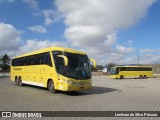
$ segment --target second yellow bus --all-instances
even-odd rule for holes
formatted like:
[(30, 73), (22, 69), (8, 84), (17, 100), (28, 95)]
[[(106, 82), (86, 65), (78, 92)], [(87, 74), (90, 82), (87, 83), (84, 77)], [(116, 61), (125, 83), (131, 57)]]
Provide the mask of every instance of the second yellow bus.
[(118, 79), (119, 77), (119, 79), (128, 78), (146, 78), (153, 77), (153, 72), (152, 67), (148, 66), (114, 66), (116, 67), (112, 67), (111, 70), (110, 74), (110, 78), (114, 78)]

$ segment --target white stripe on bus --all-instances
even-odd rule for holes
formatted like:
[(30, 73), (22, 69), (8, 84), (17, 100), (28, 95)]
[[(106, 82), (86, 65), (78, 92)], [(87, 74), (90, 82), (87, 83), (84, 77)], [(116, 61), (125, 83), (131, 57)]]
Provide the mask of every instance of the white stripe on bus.
[(31, 85), (43, 87), (45, 86), (41, 83), (34, 82), (22, 80), (22, 83)]

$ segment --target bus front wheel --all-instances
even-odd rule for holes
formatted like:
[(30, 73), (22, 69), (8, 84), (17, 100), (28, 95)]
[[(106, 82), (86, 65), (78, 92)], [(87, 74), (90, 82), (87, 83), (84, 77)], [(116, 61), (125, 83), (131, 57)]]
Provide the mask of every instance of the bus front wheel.
[(51, 79), (48, 84), (48, 89), (50, 93), (55, 93), (56, 91), (54, 88), (54, 83)]
[(121, 74), (120, 79), (123, 79), (125, 77), (122, 75)]

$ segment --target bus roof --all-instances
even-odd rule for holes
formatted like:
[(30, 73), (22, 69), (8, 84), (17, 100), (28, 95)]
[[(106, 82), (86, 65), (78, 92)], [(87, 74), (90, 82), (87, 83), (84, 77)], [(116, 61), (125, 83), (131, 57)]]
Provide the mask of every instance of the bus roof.
[(151, 66), (142, 66), (144, 65), (140, 66), (135, 65), (137, 66), (135, 66), (131, 65), (133, 66), (125, 65), (127, 66), (122, 66), (118, 65), (120, 66), (113, 66), (116, 67), (153, 67)]
[(15, 57), (13, 58), (18, 58), (31, 55), (36, 54), (37, 54), (50, 51), (57, 51), (55, 50), (60, 51), (72, 53), (81, 54), (85, 55), (86, 53), (81, 51), (69, 48), (61, 47), (49, 47), (47, 48), (46, 48), (34, 51), (21, 55)]

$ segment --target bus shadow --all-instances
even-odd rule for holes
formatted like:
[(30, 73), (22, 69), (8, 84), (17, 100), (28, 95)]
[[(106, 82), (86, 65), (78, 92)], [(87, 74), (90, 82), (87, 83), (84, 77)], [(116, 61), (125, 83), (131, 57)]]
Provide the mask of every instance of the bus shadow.
[(120, 81), (129, 80), (146, 80), (150, 78), (124, 78), (122, 79), (111, 79), (114, 80)]
[[(93, 87), (89, 90), (79, 91), (72, 91), (66, 92), (62, 91), (58, 91), (54, 94), (63, 94), (71, 96), (75, 96), (88, 95), (102, 94), (116, 91), (120, 91), (120, 90), (112, 88), (101, 87), (95, 86), (91, 86)], [(26, 84), (23, 84), (23, 87), (29, 87), (33, 89), (42, 90), (49, 92), (47, 88), (40, 87)], [(17, 85), (16, 83), (15, 85)]]
[(116, 91), (120, 91), (117, 89), (112, 88), (100, 87), (96, 86), (92, 86), (92, 88), (90, 90), (78, 91), (65, 92), (66, 95), (75, 96), (88, 95), (102, 94)]

